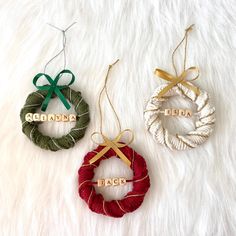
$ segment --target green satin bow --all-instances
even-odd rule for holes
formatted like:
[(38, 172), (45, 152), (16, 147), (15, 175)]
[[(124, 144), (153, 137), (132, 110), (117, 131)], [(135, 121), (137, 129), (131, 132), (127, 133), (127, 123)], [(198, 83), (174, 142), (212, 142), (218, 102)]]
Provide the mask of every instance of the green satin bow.
[[(33, 79), (33, 83), (37, 89), (42, 90), (47, 90), (48, 92), (42, 104), (41, 109), (42, 111), (46, 111), (48, 105), (53, 93), (55, 93), (59, 98), (67, 109), (70, 109), (71, 107), (64, 96), (61, 92), (60, 90), (65, 88), (69, 86), (74, 82), (75, 78), (74, 74), (69, 70), (62, 70), (55, 78), (54, 80), (48, 75), (44, 73), (38, 73)], [(66, 85), (56, 85), (63, 74), (71, 74), (72, 77), (70, 82)], [(43, 76), (48, 80), (49, 84), (41, 86), (37, 85), (37, 82), (40, 77), (41, 77)]]

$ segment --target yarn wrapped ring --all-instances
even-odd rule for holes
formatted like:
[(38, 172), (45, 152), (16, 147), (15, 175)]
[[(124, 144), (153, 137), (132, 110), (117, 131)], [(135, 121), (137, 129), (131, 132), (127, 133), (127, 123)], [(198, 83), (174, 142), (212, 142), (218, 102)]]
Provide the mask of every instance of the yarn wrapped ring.
[(94, 175), (94, 171), (100, 164), (100, 162), (116, 155), (115, 151), (111, 149), (103, 156), (91, 165), (88, 161), (105, 147), (99, 146), (96, 149), (86, 154), (84, 161), (78, 172), (79, 176), (78, 179), (79, 185), (79, 189), (78, 189), (80, 197), (84, 200), (92, 211), (101, 214), (112, 217), (118, 218), (123, 216), (124, 214), (135, 211), (142, 203), (144, 199), (145, 195), (148, 190), (150, 186), (150, 181), (147, 168), (146, 163), (143, 157), (137, 153), (131, 148), (127, 146), (120, 148), (120, 149), (131, 162), (130, 168), (133, 170), (133, 179), (126, 182), (133, 182), (133, 189), (125, 195), (123, 199), (117, 200), (105, 201), (102, 194), (97, 194), (94, 185), (97, 182), (92, 182)]
[[(196, 95), (193, 91), (184, 86), (180, 84), (176, 85), (166, 93), (164, 97), (160, 98), (156, 97), (159, 93), (166, 85), (165, 83), (157, 88), (151, 98), (148, 102), (146, 108), (144, 112), (145, 124), (148, 130), (153, 136), (155, 140), (159, 143), (164, 145), (172, 150), (184, 150), (194, 148), (204, 143), (209, 137), (213, 130), (215, 122), (215, 108), (209, 104), (209, 95), (205, 91), (199, 90), (201, 94)], [(195, 126), (195, 130), (191, 131), (184, 135), (180, 135), (178, 134), (174, 135), (169, 133), (167, 129), (163, 127), (161, 117), (161, 110), (163, 103), (167, 101), (170, 97), (178, 95), (193, 102), (197, 106)]]
[(69, 102), (75, 106), (75, 111), (77, 116), (77, 120), (74, 127), (70, 131), (69, 133), (59, 138), (52, 137), (44, 135), (38, 130), (38, 126), (39, 122), (27, 122), (25, 119), (25, 115), (28, 113), (35, 113), (42, 104), (48, 91), (38, 90), (28, 95), (24, 107), (21, 109), (20, 116), (22, 123), (22, 131), (30, 140), (43, 149), (54, 151), (57, 151), (63, 149), (68, 149), (74, 146), (76, 142), (80, 140), (84, 135), (89, 122), (89, 109), (88, 105), (81, 96), (81, 94), (79, 91), (75, 91), (68, 87), (61, 89), (62, 94), (69, 100)]

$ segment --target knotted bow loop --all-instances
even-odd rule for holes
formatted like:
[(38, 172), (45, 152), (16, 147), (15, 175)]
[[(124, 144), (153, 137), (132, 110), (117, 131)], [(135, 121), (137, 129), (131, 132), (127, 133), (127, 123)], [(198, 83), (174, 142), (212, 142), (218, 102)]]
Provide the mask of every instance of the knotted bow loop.
[[(197, 95), (201, 94), (200, 93), (199, 88), (189, 83), (189, 81), (193, 81), (197, 79), (199, 76), (199, 69), (196, 67), (189, 67), (188, 69), (183, 71), (180, 76), (176, 76), (172, 75), (165, 71), (157, 68), (154, 73), (161, 78), (169, 82), (170, 82), (167, 86), (162, 89), (157, 96), (159, 98), (160, 98), (164, 95), (171, 89), (178, 84), (181, 84), (191, 90)], [(193, 78), (189, 80), (186, 79), (190, 72), (191, 73), (194, 72), (196, 73), (196, 76)]]
[[(55, 78), (54, 80), (48, 75), (44, 73), (38, 73), (33, 79), (33, 83), (37, 89), (42, 90), (42, 91), (47, 90), (48, 92), (42, 104), (41, 110), (44, 111), (46, 111), (48, 105), (51, 98), (54, 92), (57, 95), (62, 102), (66, 108), (66, 109), (70, 109), (71, 107), (69, 103), (67, 101), (65, 97), (61, 92), (60, 90), (65, 88), (69, 86), (74, 83), (75, 78), (74, 74), (69, 70), (62, 70)], [(66, 85), (57, 85), (58, 82), (63, 74), (69, 74), (72, 76), (70, 82)], [(45, 77), (49, 83), (50, 84), (43, 85), (41, 86), (36, 84), (41, 77)]]
[[(129, 129), (126, 129), (122, 131), (112, 140), (108, 138), (103, 134), (98, 132), (94, 132), (91, 136), (92, 141), (97, 144), (104, 147), (101, 151), (96, 154), (89, 162), (91, 164), (95, 162), (99, 159), (106, 153), (111, 149), (113, 149), (117, 155), (123, 161), (129, 166), (131, 165), (131, 164), (130, 160), (126, 157), (120, 149), (121, 148), (129, 145), (133, 141), (134, 137), (134, 136), (133, 132)], [(128, 142), (126, 143), (121, 143), (120, 140), (124, 135), (126, 133), (130, 133), (131, 135)], [(94, 136), (96, 135), (100, 135), (102, 137), (103, 141), (102, 143), (99, 143), (94, 140)]]

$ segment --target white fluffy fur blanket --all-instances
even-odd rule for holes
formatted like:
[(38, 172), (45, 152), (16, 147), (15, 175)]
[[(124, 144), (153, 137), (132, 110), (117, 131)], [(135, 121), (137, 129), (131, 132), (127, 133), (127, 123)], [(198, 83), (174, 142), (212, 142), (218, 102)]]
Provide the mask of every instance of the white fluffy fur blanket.
[[(1, 143), (0, 148), (0, 236), (32, 236), (37, 235), (48, 236), (91, 236), (95, 235), (108, 236), (228, 236), (236, 236), (236, 131), (235, 127), (236, 117), (235, 99), (236, 87), (235, 77), (236, 5), (235, 0), (168, 0), (67, 0), (6, 0), (0, 0), (0, 67), (1, 71), (0, 116)], [(121, 119), (123, 128), (132, 128), (135, 133), (135, 139), (131, 146), (146, 158), (151, 180), (151, 187), (142, 205), (138, 210), (119, 219), (115, 219), (92, 213), (78, 195), (77, 172), (86, 153), (95, 147), (90, 138), (91, 133), (99, 128), (97, 101), (99, 92), (102, 86), (107, 66), (119, 57), (121, 61), (113, 68), (109, 81), (109, 89), (114, 104)], [(195, 22), (195, 29), (191, 33), (189, 39), (188, 65), (200, 66), (201, 76), (195, 84), (208, 91), (216, 108), (217, 121), (214, 133), (205, 144), (193, 150), (179, 152), (171, 151), (155, 142), (144, 126), (143, 110), (149, 98), (157, 86), (164, 82), (152, 73), (157, 66), (171, 72), (171, 53), (183, 35), (184, 29)], [(42, 71), (45, 64), (61, 47), (61, 33), (46, 24), (51, 23), (63, 29), (74, 21), (78, 22), (67, 34), (67, 65), (75, 74), (77, 78), (72, 88), (79, 89), (90, 106), (91, 122), (84, 138), (72, 149), (54, 153), (42, 150), (29, 141), (26, 136), (22, 134), (19, 113), (28, 94), (35, 90), (31, 80), (35, 74)], [(132, 176), (131, 172), (119, 159), (112, 159), (103, 163), (95, 176)], [(42, 124), (44, 132), (48, 134), (61, 135), (69, 130), (70, 124)], [(106, 133), (113, 137), (116, 133), (116, 125), (107, 103), (104, 103)], [(186, 119), (167, 118), (170, 129), (192, 129), (192, 123)], [(104, 189), (107, 199), (118, 198), (127, 192), (127, 188)], [(55, 74), (62, 68), (62, 56), (48, 67), (48, 73)], [(57, 99), (50, 103), (48, 111), (66, 112)], [(182, 53), (177, 54), (177, 64), (180, 71), (182, 63)]]

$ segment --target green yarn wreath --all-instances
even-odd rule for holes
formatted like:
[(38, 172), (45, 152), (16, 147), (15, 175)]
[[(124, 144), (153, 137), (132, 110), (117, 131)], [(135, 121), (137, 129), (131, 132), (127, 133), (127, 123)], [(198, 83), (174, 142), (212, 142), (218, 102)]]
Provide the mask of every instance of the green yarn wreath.
[(75, 126), (71, 129), (69, 133), (59, 138), (56, 138), (44, 135), (38, 130), (38, 126), (39, 122), (27, 122), (25, 119), (25, 115), (28, 113), (35, 113), (41, 106), (48, 92), (49, 91), (45, 91), (39, 90), (30, 94), (29, 95), (26, 100), (24, 107), (21, 109), (20, 116), (22, 123), (22, 130), (25, 135), (33, 142), (40, 147), (47, 150), (56, 151), (63, 149), (68, 149), (74, 146), (76, 142), (80, 140), (84, 135), (89, 122), (89, 108), (87, 104), (82, 97), (80, 92), (75, 91), (68, 87), (61, 90), (62, 94), (67, 98), (69, 102), (75, 106), (75, 111), (77, 116), (77, 120)]

